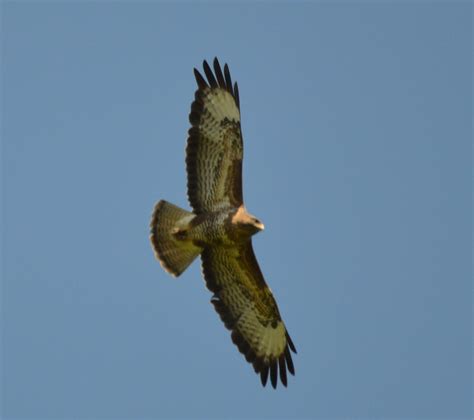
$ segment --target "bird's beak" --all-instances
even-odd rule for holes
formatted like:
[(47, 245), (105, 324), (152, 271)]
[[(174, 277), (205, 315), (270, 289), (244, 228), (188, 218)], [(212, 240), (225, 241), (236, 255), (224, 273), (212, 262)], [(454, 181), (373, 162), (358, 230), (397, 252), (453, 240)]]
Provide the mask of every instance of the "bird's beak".
[(263, 223), (260, 222), (256, 224), (256, 227), (261, 231), (263, 231), (265, 228)]

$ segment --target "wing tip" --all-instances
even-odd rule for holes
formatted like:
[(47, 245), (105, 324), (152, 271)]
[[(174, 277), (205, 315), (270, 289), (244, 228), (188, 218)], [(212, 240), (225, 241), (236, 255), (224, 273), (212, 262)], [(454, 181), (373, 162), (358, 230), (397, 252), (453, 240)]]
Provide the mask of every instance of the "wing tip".
[(291, 375), (295, 376), (295, 371), (294, 366), (289, 348), (286, 345), (285, 349), (284, 354), (287, 368)]
[(235, 100), (237, 107), (240, 111), (240, 101), (237, 83), (232, 84), (232, 80), (228, 64), (225, 62), (223, 69), (217, 56), (216, 55), (212, 61), (212, 69), (207, 60), (203, 59), (202, 65), (206, 78), (195, 68), (193, 69), (195, 78), (199, 89), (212, 88), (221, 88), (229, 92)]
[(267, 364), (260, 372), (260, 375), (262, 386), (265, 387), (267, 383), (268, 379), (269, 367)]
[(287, 376), (286, 369), (285, 358), (284, 354), (285, 353), (281, 354), (278, 360), (279, 366), (280, 375), (280, 379), (282, 383), (286, 388), (287, 386)]
[(217, 88), (218, 86), (217, 80), (216, 79), (209, 65), (205, 59), (203, 62), (203, 67), (205, 74), (207, 78), (208, 83), (211, 88)]
[[(202, 263), (202, 273), (208, 288), (213, 294), (211, 302), (226, 327), (231, 331), (230, 338), (239, 351), (252, 366), (256, 374), (260, 376), (260, 380), (264, 388), (268, 382), (275, 390), (279, 381), (284, 387), (288, 387), (288, 371), (291, 375), (295, 375), (294, 365), (291, 356), (290, 345), (296, 351), (295, 347), (285, 328), (280, 331), (278, 341), (280, 350), (276, 350), (273, 355), (270, 348), (263, 348), (257, 344), (262, 341), (257, 337), (256, 343), (252, 338), (256, 336), (251, 334), (246, 334), (245, 325), (245, 318), (237, 316), (230, 311), (226, 301), (222, 300), (224, 287), (218, 283), (212, 264), (212, 252), (208, 249), (204, 249), (201, 255)], [(283, 322), (278, 318), (280, 325), (284, 327)]]
[(276, 362), (277, 361), (273, 361), (270, 366), (270, 378), (272, 387), (275, 389), (277, 388), (278, 378), (278, 366)]
[(297, 351), (295, 346), (290, 336), (286, 330), (285, 337), (286, 335), (287, 342), (290, 348), (293, 352), (293, 353), (297, 354)]
[(193, 72), (197, 83), (199, 88), (202, 89), (209, 87), (203, 76), (201, 74), (196, 68), (193, 68)]

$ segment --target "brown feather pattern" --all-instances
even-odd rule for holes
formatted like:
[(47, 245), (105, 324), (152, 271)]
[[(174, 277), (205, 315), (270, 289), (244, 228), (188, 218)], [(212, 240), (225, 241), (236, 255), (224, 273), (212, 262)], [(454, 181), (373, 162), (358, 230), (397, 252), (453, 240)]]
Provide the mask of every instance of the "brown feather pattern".
[[(272, 293), (265, 281), (255, 256), (250, 238), (245, 242), (226, 247), (206, 245), (206, 237), (198, 238), (193, 243), (201, 253), (203, 274), (208, 288), (213, 294), (211, 302), (226, 328), (230, 330), (232, 341), (259, 376), (264, 387), (270, 378), (271, 387), (276, 388), (278, 380), (286, 387), (288, 382), (287, 373), (295, 374), (291, 353), (296, 353), (296, 349), (284, 325)], [(196, 216), (190, 224), (191, 228), (209, 215), (225, 211), (234, 211), (243, 206), (242, 176), (243, 143), (241, 130), (239, 89), (237, 83), (233, 84), (228, 65), (221, 66), (216, 57), (211, 66), (204, 60), (203, 67), (204, 77), (199, 70), (193, 69), (198, 88), (195, 93), (189, 116), (191, 127), (188, 132), (186, 159), (188, 198)], [(162, 254), (166, 253), (156, 235), (151, 237), (154, 248)], [(155, 227), (159, 224), (155, 215), (152, 222)], [(171, 231), (173, 227), (169, 225), (166, 232)]]
[(243, 203), (242, 184), (242, 170), (243, 144), (241, 132), (238, 89), (235, 93), (231, 83), (230, 73), (227, 64), (223, 72), (216, 57), (213, 64), (215, 75), (207, 62), (203, 61), (203, 67), (207, 82), (198, 70), (193, 69), (198, 87), (189, 117), (192, 126), (189, 131), (186, 152), (186, 163), (188, 178), (188, 199), (196, 214), (217, 210), (226, 206), (238, 207)]
[[(290, 341), (295, 352), (294, 346), (285, 328), (280, 340), (283, 340), (282, 349), (279, 354), (274, 355), (262, 353), (261, 338), (257, 332), (272, 329), (273, 324), (283, 325), (276, 303), (270, 290), (266, 284), (255, 257), (250, 241), (236, 249), (239, 255), (219, 248), (205, 248), (201, 255), (202, 261), (202, 268), (207, 287), (214, 293), (211, 302), (227, 329), (232, 330), (231, 337), (233, 342), (248, 362), (252, 364), (256, 373), (260, 375), (262, 383), (265, 387), (269, 374), (271, 384), (275, 389), (277, 385), (278, 374), (283, 385), (287, 387), (287, 371), (294, 375), (294, 369), (290, 351)], [(246, 315), (250, 322), (241, 322)], [(249, 309), (253, 316), (248, 317)]]

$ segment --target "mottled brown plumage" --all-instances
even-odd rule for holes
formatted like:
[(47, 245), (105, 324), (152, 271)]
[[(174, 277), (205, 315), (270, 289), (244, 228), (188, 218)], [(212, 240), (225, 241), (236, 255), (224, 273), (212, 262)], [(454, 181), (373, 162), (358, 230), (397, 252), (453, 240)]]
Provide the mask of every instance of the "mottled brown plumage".
[(263, 224), (247, 212), (243, 204), (242, 177), (243, 144), (240, 120), (240, 103), (237, 82), (233, 86), (227, 63), (222, 70), (216, 57), (213, 64), (213, 71), (205, 60), (203, 66), (205, 77), (197, 70), (193, 69), (198, 87), (189, 117), (191, 123), (186, 151), (186, 165), (188, 177), (188, 196), (193, 212), (189, 212), (162, 200), (156, 206), (152, 217), (150, 238), (157, 257), (165, 270), (178, 277), (197, 256), (201, 254), (203, 274), (208, 288), (213, 294), (211, 302), (227, 328), (232, 331), (231, 336), (233, 342), (260, 376), (262, 384), (266, 385), (269, 376), (273, 388), (277, 386), (278, 374), (283, 385), (287, 386), (287, 371), (293, 375), (295, 371), (290, 351), (297, 352), (282, 320), (275, 300), (262, 275), (252, 247), (251, 236), (263, 229)]

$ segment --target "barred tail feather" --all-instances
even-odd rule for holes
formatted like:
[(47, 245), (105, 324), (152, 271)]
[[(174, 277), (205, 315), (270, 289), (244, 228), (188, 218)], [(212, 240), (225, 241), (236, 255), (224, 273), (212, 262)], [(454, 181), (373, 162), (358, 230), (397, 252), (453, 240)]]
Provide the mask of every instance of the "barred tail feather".
[(196, 215), (172, 204), (164, 200), (160, 200), (156, 205), (153, 212), (150, 227), (150, 240), (156, 256), (165, 270), (176, 277), (186, 270), (186, 269), (203, 250), (199, 247), (195, 246), (192, 242), (186, 239), (186, 231), (190, 222)]

